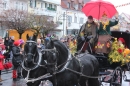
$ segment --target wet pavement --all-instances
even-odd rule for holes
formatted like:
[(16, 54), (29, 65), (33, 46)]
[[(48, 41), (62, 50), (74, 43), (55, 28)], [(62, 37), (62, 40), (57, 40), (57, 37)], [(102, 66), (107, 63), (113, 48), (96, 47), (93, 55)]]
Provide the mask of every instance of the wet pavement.
[[(10, 70), (7, 74), (7, 72), (2, 72), (2, 76), (3, 82), (2, 80), (3, 85), (0, 85), (1, 86), (27, 86), (25, 82), (23, 81), (25, 80), (21, 80), (19, 81), (13, 82), (12, 78), (12, 74)], [(130, 82), (125, 82), (123, 79), (122, 84), (122, 86), (130, 86)], [(127, 78), (130, 79), (130, 73), (128, 72), (126, 72)], [(109, 83), (103, 83), (103, 86), (110, 86)]]
[(0, 86), (27, 86), (25, 82), (23, 81), (25, 80), (21, 80), (19, 81), (13, 82), (12, 78), (12, 74), (10, 70), (7, 74), (7, 72), (2, 73), (2, 81), (3, 79), (2, 83), (4, 83)]

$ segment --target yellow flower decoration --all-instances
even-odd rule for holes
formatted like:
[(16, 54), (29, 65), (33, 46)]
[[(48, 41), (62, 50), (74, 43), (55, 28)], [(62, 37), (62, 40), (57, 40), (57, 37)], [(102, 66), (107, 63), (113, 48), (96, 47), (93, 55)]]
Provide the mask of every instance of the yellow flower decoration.
[(88, 24), (86, 25), (89, 27), (92, 25)]
[(109, 21), (105, 22), (102, 22), (103, 26), (103, 29), (106, 30), (106, 26), (109, 25)]

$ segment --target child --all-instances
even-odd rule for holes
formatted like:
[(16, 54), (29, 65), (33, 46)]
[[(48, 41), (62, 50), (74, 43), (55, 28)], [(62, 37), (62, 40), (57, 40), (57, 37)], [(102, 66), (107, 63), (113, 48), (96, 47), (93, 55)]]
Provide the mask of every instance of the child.
[(20, 79), (21, 77), (21, 65), (22, 59), (21, 58), (22, 52), (20, 50), (20, 44), (21, 44), (19, 40), (16, 40), (13, 44), (15, 45), (12, 47), (13, 59), (12, 60), (14, 68), (13, 69), (13, 81), (16, 81)]

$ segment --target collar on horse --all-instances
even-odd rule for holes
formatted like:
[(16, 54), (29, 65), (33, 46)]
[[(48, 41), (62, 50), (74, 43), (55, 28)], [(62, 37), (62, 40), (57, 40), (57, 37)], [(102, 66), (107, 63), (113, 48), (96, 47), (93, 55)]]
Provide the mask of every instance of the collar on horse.
[[(39, 58), (37, 63), (33, 63), (37, 65), (36, 66), (32, 68), (31, 69), (24, 66), (24, 60), (22, 63), (22, 68), (27, 71), (27, 75), (25, 79), (26, 82), (34, 82), (44, 78), (51, 77), (51, 75), (49, 73), (34, 79), (29, 79), (30, 71), (36, 69), (40, 66), (45, 67), (45, 65), (41, 65), (42, 57), (42, 53), (40, 52), (38, 52)], [(37, 43), (34, 41), (28, 41), (25, 43)], [(30, 53), (29, 52), (29, 54), (30, 54)]]

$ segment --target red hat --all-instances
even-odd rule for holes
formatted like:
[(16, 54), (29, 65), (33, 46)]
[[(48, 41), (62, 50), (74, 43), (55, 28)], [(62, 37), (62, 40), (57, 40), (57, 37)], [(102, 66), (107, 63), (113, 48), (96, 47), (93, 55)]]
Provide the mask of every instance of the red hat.
[(15, 46), (19, 46), (20, 45), (20, 41), (18, 40), (17, 39), (14, 43)]
[(123, 38), (119, 38), (118, 41), (120, 40), (123, 44), (125, 44), (125, 40)]

